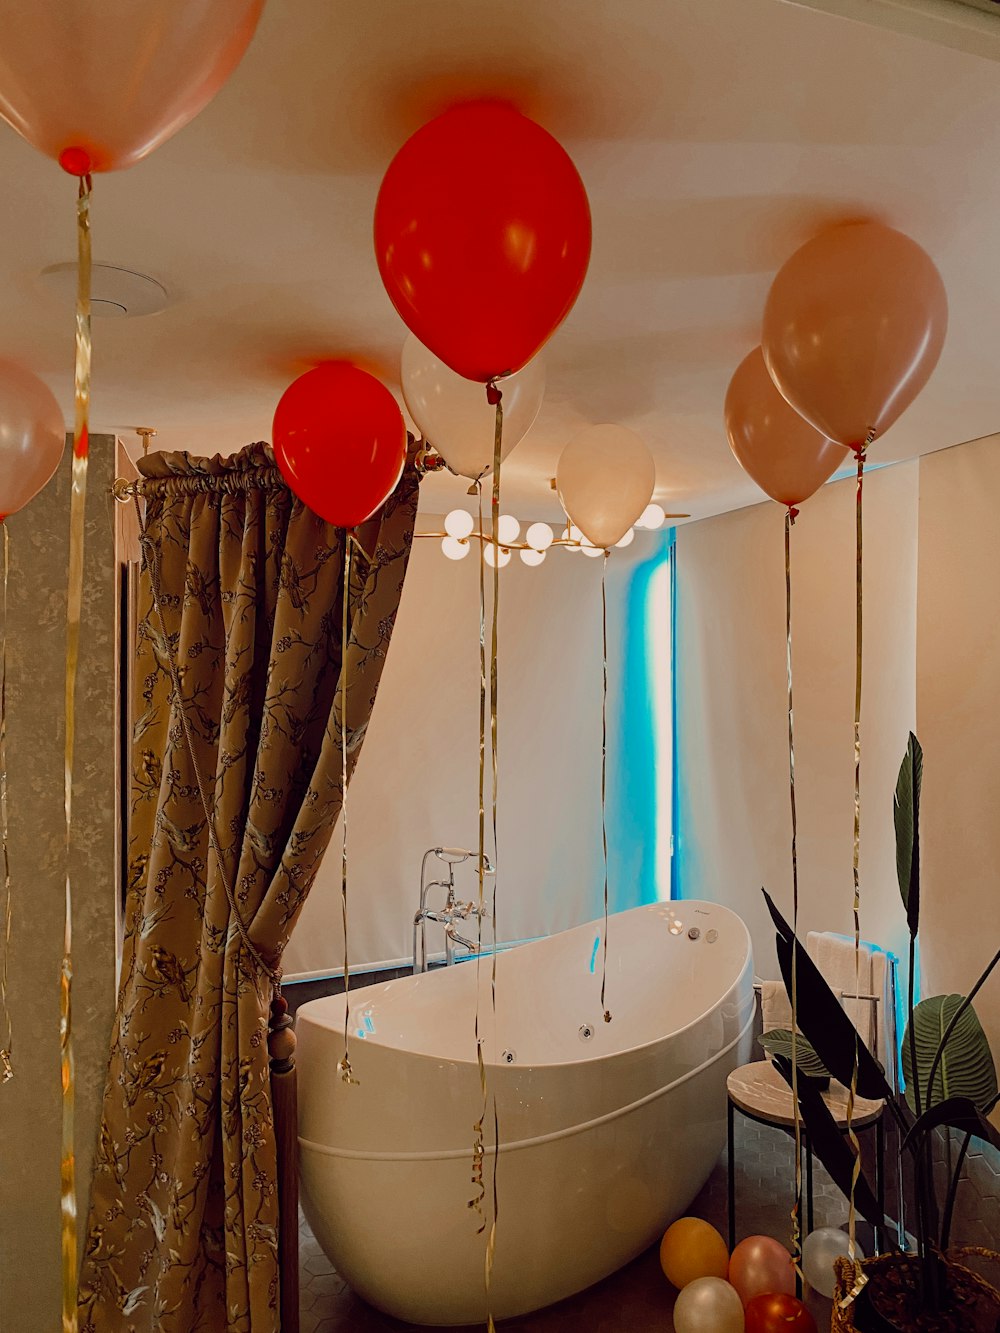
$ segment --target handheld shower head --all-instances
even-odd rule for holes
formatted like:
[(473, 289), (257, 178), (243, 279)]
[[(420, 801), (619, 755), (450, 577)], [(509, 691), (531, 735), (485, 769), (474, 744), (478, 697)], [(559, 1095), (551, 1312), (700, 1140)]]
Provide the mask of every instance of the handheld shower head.
[(444, 863), (451, 865), (461, 863), (473, 856), (473, 852), (455, 848), (437, 847), (434, 851), (435, 856)]

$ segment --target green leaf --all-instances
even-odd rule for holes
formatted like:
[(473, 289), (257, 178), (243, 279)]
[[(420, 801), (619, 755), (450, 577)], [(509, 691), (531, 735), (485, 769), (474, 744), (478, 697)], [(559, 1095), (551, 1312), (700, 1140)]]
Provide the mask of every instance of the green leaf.
[[(960, 994), (933, 996), (920, 1002), (914, 1009), (912, 1023), (916, 1049), (917, 1074), (921, 1091), (922, 1109), (926, 1111), (939, 1103), (956, 1098), (966, 1098), (982, 1111), (986, 1111), (998, 1095), (997, 1074), (989, 1044), (974, 1008), (970, 1005), (965, 1009), (948, 1038), (935, 1074), (933, 1088), (928, 1087), (932, 1066), (949, 1024), (965, 1000)], [(915, 1111), (912, 1093), (913, 1077), (909, 1024), (901, 1048), (907, 1100)]]
[(900, 767), (894, 797), (894, 818), (896, 841), (896, 857), (898, 882), (911, 936), (916, 936), (919, 922), (920, 888), (919, 813), (923, 759), (922, 749), (915, 735), (911, 731), (907, 748)]
[(1000, 1151), (1000, 1133), (971, 1101), (965, 1098), (954, 1098), (937, 1105), (925, 1113), (914, 1123), (903, 1142), (903, 1147), (907, 1148), (914, 1142), (919, 1142), (932, 1130), (943, 1124), (991, 1144)]
[[(803, 1035), (797, 1035), (796, 1040), (796, 1063), (800, 1072), (812, 1078), (831, 1078), (830, 1073), (823, 1064), (812, 1045)], [(790, 1030), (780, 1029), (773, 1029), (764, 1033), (761, 1039), (761, 1043), (772, 1062), (777, 1054), (792, 1063), (792, 1034)]]

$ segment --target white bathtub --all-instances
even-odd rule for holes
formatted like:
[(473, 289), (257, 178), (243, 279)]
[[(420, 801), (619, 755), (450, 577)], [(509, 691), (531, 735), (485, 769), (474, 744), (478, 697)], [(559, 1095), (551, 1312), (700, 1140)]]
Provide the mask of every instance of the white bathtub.
[[(613, 1022), (602, 1022), (600, 993), (602, 921), (500, 954), (497, 965), (497, 1017), (494, 1031), (489, 995), (490, 962), (481, 964), (481, 1024), (490, 1090), (497, 1097), (500, 1150), (495, 1152), (492, 1113), (486, 1118), (487, 1217), (495, 1164), (499, 1205), (491, 1304), (498, 1319), (533, 1310), (584, 1288), (634, 1258), (689, 1206), (718, 1160), (726, 1135), (726, 1076), (750, 1055), (753, 1004), (751, 940), (741, 919), (718, 905), (688, 901), (637, 908), (610, 918), (607, 998)], [(468, 961), (447, 969), (373, 986), (351, 994), (351, 1059), (359, 1086), (345, 1086), (336, 1070), (343, 1048), (344, 996), (306, 1003), (298, 1012), (300, 1157), (304, 1210), (315, 1235), (340, 1274), (372, 1305), (411, 1323), (454, 1326), (484, 1320), (484, 1237), (470, 1208), (473, 1126), (482, 1108), (473, 1027), (477, 965)]]

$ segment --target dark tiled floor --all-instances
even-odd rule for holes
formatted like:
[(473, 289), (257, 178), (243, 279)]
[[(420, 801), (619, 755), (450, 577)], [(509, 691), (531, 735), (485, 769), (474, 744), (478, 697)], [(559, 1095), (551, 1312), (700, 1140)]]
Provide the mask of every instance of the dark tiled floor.
[[(660, 1269), (655, 1245), (625, 1268), (586, 1291), (545, 1310), (504, 1322), (500, 1327), (513, 1333), (640, 1333), (649, 1330), (672, 1333), (673, 1291)], [(737, 1186), (739, 1235), (764, 1234), (787, 1239), (793, 1156), (789, 1136), (737, 1118)], [(301, 1333), (391, 1333), (413, 1327), (372, 1309), (354, 1294), (335, 1270), (301, 1220)], [(726, 1160), (724, 1156), (690, 1211), (707, 1219), (726, 1234)], [(817, 1166), (815, 1185), (816, 1225), (842, 1225), (846, 1220), (846, 1205), (824, 1172)], [(820, 1329), (830, 1326), (830, 1303), (814, 1296), (810, 1301)]]

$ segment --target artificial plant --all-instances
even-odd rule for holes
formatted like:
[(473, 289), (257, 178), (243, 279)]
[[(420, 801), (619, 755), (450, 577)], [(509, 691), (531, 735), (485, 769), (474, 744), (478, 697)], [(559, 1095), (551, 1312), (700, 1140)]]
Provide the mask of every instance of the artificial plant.
[[(1000, 1149), (1000, 1133), (987, 1118), (1000, 1100), (996, 1069), (990, 1047), (972, 1002), (1000, 961), (999, 948), (968, 995), (937, 995), (915, 1003), (914, 972), (920, 913), (920, 805), (923, 751), (912, 732), (899, 771), (894, 800), (897, 872), (909, 933), (908, 1020), (901, 1050), (906, 1095), (894, 1094), (884, 1072), (842, 1005), (765, 890), (764, 895), (777, 932), (777, 953), (786, 990), (792, 999), (793, 950), (796, 954), (797, 999), (793, 1006), (797, 1019), (796, 1059), (802, 1073), (833, 1076), (865, 1098), (884, 1101), (899, 1130), (915, 1206), (913, 1231), (920, 1268), (921, 1298), (927, 1308), (940, 1311), (948, 1302), (947, 1273), (941, 1259), (948, 1246), (958, 1182), (971, 1139), (979, 1138)], [(816, 1083), (810, 1077), (798, 1079), (800, 1111), (814, 1150), (843, 1194), (850, 1199), (856, 1164), (855, 1152), (838, 1127)], [(957, 1130), (963, 1137), (954, 1170), (950, 1173), (942, 1207), (935, 1192), (931, 1156), (931, 1136), (940, 1126)], [(763, 1040), (778, 1071), (792, 1086), (791, 1033), (771, 1032)], [(873, 1224), (883, 1225), (875, 1195), (862, 1169), (852, 1189), (856, 1211)]]

